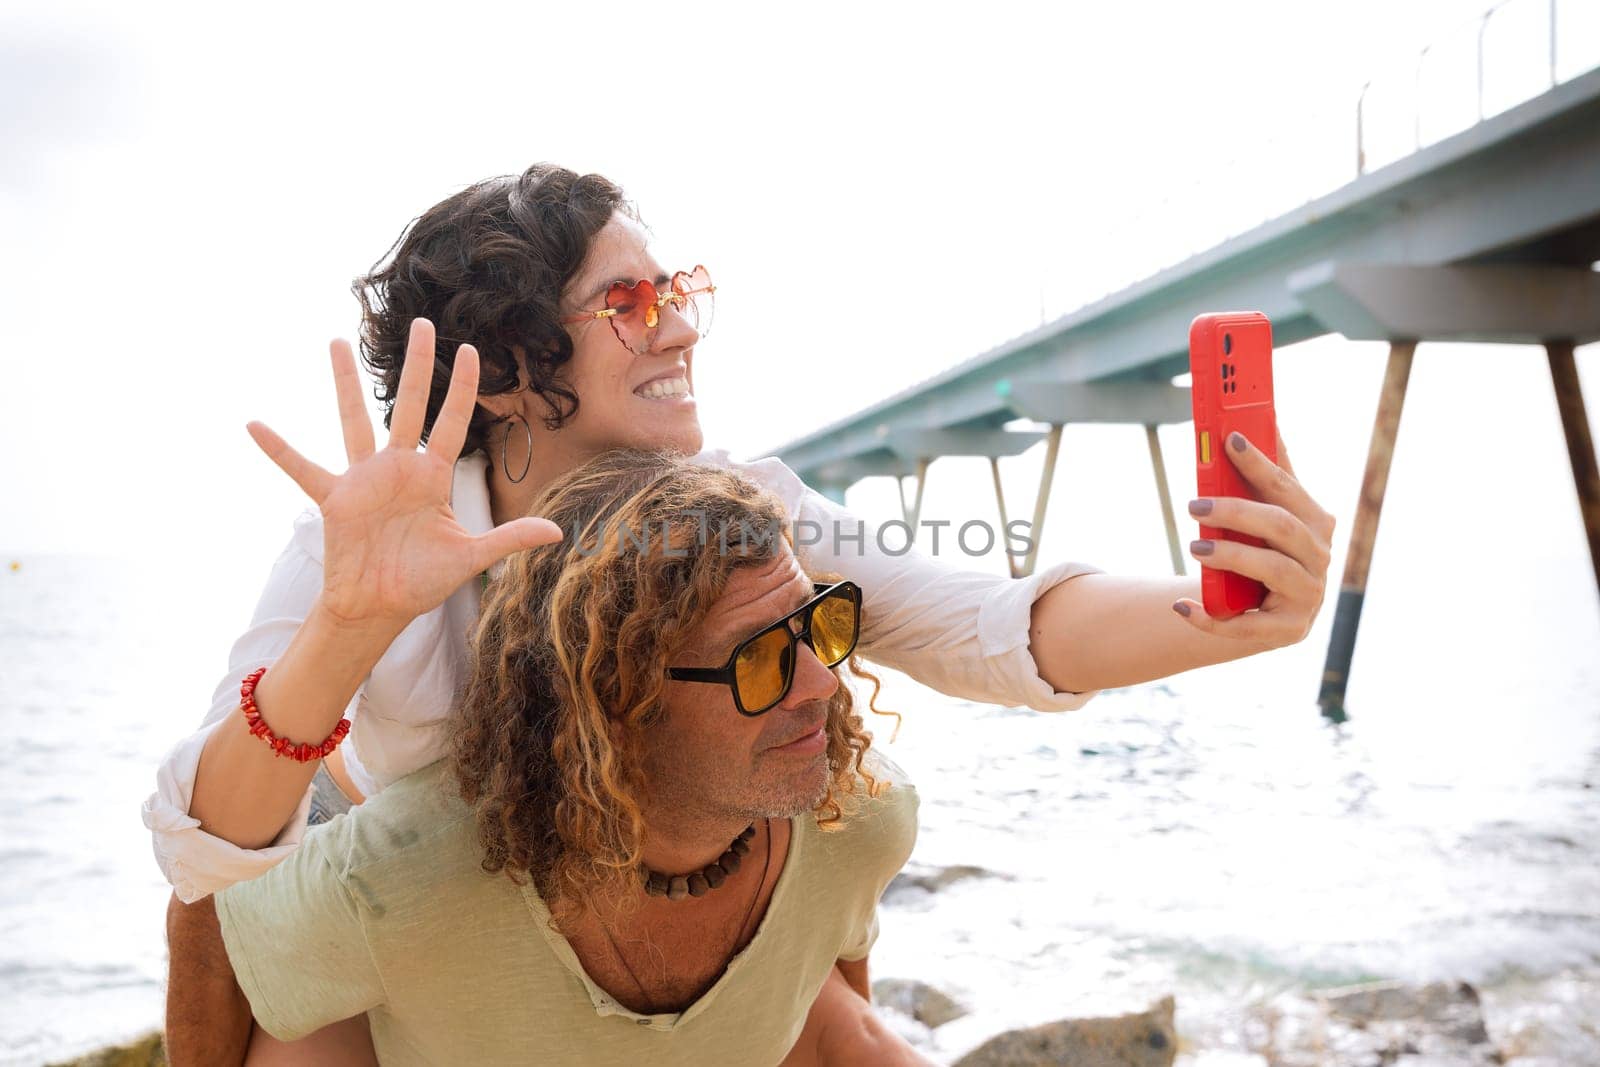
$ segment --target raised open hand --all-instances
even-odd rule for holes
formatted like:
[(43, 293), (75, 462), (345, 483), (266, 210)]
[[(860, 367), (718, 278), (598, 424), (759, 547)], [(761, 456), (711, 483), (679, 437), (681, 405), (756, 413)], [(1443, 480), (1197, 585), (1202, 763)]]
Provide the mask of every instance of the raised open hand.
[(386, 446), (376, 451), (372, 424), (364, 408), (361, 380), (350, 344), (336, 339), (330, 348), (349, 469), (338, 477), (307, 459), (264, 424), (252, 421), (246, 428), (258, 445), (320, 508), (324, 521), (324, 571), (321, 606), (343, 622), (400, 630), (416, 617), (438, 606), (464, 583), (510, 553), (561, 540), (560, 530), (546, 518), (526, 517), (512, 520), (482, 535), (472, 536), (456, 521), (450, 503), (453, 468), (465, 440), (479, 382), (479, 355), (470, 344), (458, 348), (447, 394), (424, 451), (419, 451), (434, 363), (435, 331), (431, 321), (413, 319)]

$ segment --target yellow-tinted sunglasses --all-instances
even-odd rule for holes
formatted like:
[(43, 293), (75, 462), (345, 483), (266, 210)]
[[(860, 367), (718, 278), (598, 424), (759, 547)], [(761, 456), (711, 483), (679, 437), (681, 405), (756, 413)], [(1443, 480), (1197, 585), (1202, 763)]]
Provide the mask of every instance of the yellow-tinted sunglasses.
[[(805, 641), (825, 667), (833, 667), (849, 658), (859, 639), (861, 591), (853, 582), (844, 581), (833, 584), (813, 584), (817, 595), (792, 612), (736, 645), (726, 665), (720, 668), (669, 667), (666, 674), (674, 680), (726, 684), (732, 689), (735, 704), (740, 713), (752, 717), (770, 710), (786, 697), (794, 682), (798, 642)], [(790, 626), (796, 620), (800, 621), (798, 631)]]

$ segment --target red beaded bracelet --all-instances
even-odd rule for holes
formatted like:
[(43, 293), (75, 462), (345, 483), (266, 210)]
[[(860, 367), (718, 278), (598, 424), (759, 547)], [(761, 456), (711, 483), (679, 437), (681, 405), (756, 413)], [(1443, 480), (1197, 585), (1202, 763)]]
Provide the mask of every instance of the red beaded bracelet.
[(308, 762), (329, 756), (347, 734), (351, 725), (348, 719), (342, 718), (327, 739), (317, 745), (306, 743), (297, 744), (275, 735), (261, 717), (254, 699), (254, 690), (267, 669), (263, 666), (247, 676), (241, 684), (241, 708), (249, 724), (249, 733), (263, 739), (274, 751), (276, 756), (284, 756), (300, 762)]

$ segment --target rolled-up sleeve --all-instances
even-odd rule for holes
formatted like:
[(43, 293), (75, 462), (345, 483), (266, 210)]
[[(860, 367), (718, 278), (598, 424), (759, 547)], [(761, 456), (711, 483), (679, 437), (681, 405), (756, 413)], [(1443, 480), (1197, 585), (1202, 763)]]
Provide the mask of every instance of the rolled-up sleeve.
[[(259, 667), (269, 667), (286, 649), (321, 589), (321, 558), (307, 547), (308, 539), (320, 541), (320, 525), (309, 513), (297, 522), (294, 536), (274, 566), (249, 626), (234, 643), (229, 656), (229, 668), (213, 692), (211, 706), (199, 729), (172, 747), (157, 771), (155, 791), (143, 802), (142, 820), (151, 833), (156, 862), (182, 902), (190, 903), (233, 884), (257, 877), (293, 853), (300, 844), (308, 819), (313, 789), (309, 787), (296, 812), (269, 847), (247, 850), (200, 829), (200, 822), (189, 814), (199, 762), (208, 737), (238, 706), (240, 680)], [(353, 715), (359, 692), (347, 713)]]
[(210, 732), (221, 723), (216, 721), (176, 745), (157, 772), (157, 789), (143, 802), (142, 822), (151, 832), (156, 861), (180, 900), (189, 904), (234, 884), (256, 878), (287, 858), (300, 844), (306, 829), (314, 787), (309, 787), (295, 813), (271, 845), (261, 849), (246, 849), (201, 829), (199, 820), (188, 814), (201, 751)]
[(1007, 694), (1007, 698), (995, 702), (1027, 707), (1041, 711), (1063, 711), (1081, 708), (1100, 691), (1069, 692), (1056, 690), (1041, 677), (1030, 649), (1030, 637), (1033, 604), (1052, 588), (1072, 578), (1091, 573), (1104, 573), (1100, 568), (1077, 562), (1062, 562), (1026, 578), (998, 580), (999, 584), (983, 596), (979, 604), (978, 637), (989, 685)]
[(1099, 691), (1059, 692), (1041, 677), (1029, 647), (1033, 603), (1053, 587), (1082, 574), (1103, 573), (1102, 569), (1082, 562), (1062, 562), (1023, 579), (954, 567), (914, 549), (892, 554), (882, 549), (875, 527), (805, 486), (785, 464), (772, 458), (745, 463), (733, 462), (723, 453), (702, 453), (699, 461), (731, 467), (781, 497), (795, 524), (801, 563), (815, 573), (837, 573), (858, 583), (865, 594), (860, 650), (865, 658), (903, 672), (948, 695), (978, 702), (1051, 711), (1082, 708)]

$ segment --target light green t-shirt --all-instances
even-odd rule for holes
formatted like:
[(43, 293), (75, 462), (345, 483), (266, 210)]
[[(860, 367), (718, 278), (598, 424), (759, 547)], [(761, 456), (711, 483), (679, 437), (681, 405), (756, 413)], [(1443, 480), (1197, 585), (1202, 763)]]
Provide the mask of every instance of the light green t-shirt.
[(550, 912), (533, 887), (483, 872), (471, 812), (457, 796), (443, 760), (402, 780), (352, 811), (308, 832), (300, 849), (269, 873), (216, 894), (216, 910), (232, 965), (260, 1026), (279, 1039), (294, 1040), (338, 1020), (368, 1011), (376, 1050), (384, 1065), (636, 1065), (777, 1064), (791, 1048), (834, 960), (863, 958), (877, 937), (877, 901), (915, 842), (918, 797), (903, 771), (884, 756), (869, 753), (869, 770), (893, 783), (878, 799), (865, 799), (840, 831), (823, 832), (812, 814), (793, 817), (790, 849), (757, 933), (706, 993), (680, 1014), (641, 1015), (624, 1008), (587, 976), (568, 942), (545, 922)]

